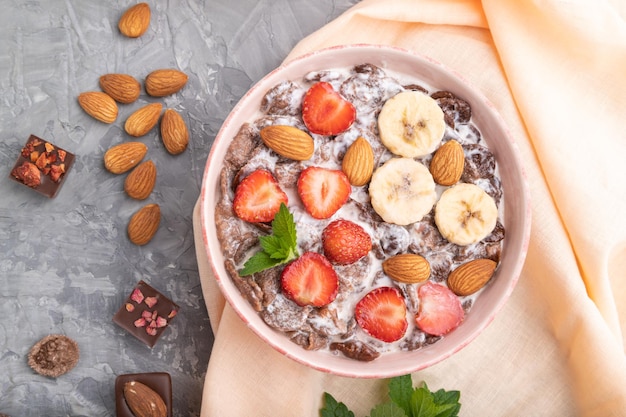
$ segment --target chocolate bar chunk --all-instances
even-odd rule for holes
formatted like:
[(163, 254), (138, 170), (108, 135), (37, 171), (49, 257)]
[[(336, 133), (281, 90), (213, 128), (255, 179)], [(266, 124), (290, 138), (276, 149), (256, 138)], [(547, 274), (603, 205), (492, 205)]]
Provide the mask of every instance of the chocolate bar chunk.
[(10, 178), (39, 192), (51, 198), (55, 196), (63, 183), (65, 178), (75, 159), (75, 155), (65, 150), (54, 145), (49, 142), (34, 135), (30, 135), (10, 173)]
[(179, 306), (145, 282), (142, 279), (135, 287), (124, 304), (113, 317), (113, 321), (138, 339), (150, 347), (153, 347), (164, 331), (178, 312)]
[(154, 373), (148, 373), (126, 374), (120, 375), (116, 378), (115, 383), (116, 413), (116, 417), (135, 417), (128, 405), (124, 396), (124, 385), (129, 382), (135, 381), (145, 385), (159, 395), (163, 400), (167, 409), (167, 417), (172, 417), (172, 389), (171, 378), (169, 374), (164, 372), (158, 372)]

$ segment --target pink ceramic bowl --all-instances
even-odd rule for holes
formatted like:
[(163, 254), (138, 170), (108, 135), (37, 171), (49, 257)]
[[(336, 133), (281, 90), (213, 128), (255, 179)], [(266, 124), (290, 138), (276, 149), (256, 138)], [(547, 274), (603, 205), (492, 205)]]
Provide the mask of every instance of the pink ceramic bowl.
[[(396, 48), (368, 45), (351, 45), (326, 49), (303, 56), (277, 68), (261, 80), (241, 99), (224, 123), (216, 138), (207, 162), (201, 194), (201, 215), (205, 247), (216, 279), (226, 299), (250, 329), (264, 341), (288, 357), (318, 370), (344, 376), (370, 378), (385, 378), (414, 372), (432, 365), (450, 356), (468, 344), (484, 330), (507, 301), (518, 279), (526, 256), (530, 230), (530, 204), (528, 187), (516, 146), (511, 140), (505, 124), (490, 103), (459, 76), (433, 60)], [(398, 72), (412, 75), (435, 87), (453, 92), (470, 103), (474, 122), (481, 131), (485, 140), (497, 159), (504, 192), (504, 224), (506, 231), (500, 265), (493, 279), (480, 295), (461, 325), (438, 342), (416, 351), (388, 353), (371, 362), (361, 362), (325, 351), (307, 351), (267, 325), (240, 294), (225, 270), (224, 260), (216, 234), (214, 215), (221, 165), (231, 140), (235, 136), (243, 122), (253, 119), (267, 90), (283, 80), (300, 78), (311, 71), (362, 64), (369, 63)]]

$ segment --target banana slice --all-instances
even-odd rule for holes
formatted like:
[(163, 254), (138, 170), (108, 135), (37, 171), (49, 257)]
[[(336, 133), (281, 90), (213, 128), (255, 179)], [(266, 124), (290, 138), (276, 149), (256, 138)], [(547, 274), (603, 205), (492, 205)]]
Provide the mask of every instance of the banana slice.
[(441, 196), (435, 208), (435, 222), (442, 236), (451, 242), (463, 246), (478, 242), (488, 236), (494, 229), (497, 221), (498, 211), (494, 199), (476, 184), (460, 183), (444, 191)]
[(437, 148), (443, 137), (446, 126), (444, 119), (444, 113), (435, 100), (429, 96), (418, 91), (404, 91), (389, 99), (382, 108), (378, 118), (379, 135), (382, 142), (391, 152), (397, 155), (410, 158), (422, 157), (431, 153)]
[(386, 162), (373, 173), (369, 188), (371, 203), (375, 211), (382, 217), (385, 222), (400, 225), (407, 225), (421, 220), (423, 216), (430, 212), (437, 198), (434, 180), (428, 169), (422, 164), (410, 158), (392, 158)]

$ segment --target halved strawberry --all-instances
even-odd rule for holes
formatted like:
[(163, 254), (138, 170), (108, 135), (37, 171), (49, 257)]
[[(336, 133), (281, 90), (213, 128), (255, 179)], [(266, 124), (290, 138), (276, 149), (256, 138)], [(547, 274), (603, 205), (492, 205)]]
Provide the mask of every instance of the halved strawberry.
[(351, 264), (357, 261), (368, 254), (372, 247), (371, 237), (361, 226), (351, 221), (341, 219), (334, 221), (327, 225), (322, 234), (322, 239), (324, 254), (332, 263), (344, 265)]
[(288, 204), (288, 198), (286, 194), (280, 187), (277, 181), (269, 171), (262, 169), (258, 169), (247, 176), (239, 183), (235, 191), (235, 196), (233, 202), (233, 209), (236, 215), (244, 221), (253, 222), (271, 222), (279, 210), (281, 203)]
[(301, 306), (309, 305), (317, 307), (325, 306), (334, 300), (338, 291), (338, 277), (331, 264), (323, 255), (313, 252), (306, 252), (297, 259), (286, 266), (281, 275), (281, 282), (283, 293), (289, 298)]
[(302, 117), (305, 124), (310, 132), (323, 135), (336, 135), (348, 129), (352, 124), (356, 117), (356, 109), (350, 102), (345, 99), (327, 82), (318, 82), (311, 86), (303, 98), (302, 107)]
[(398, 289), (393, 287), (380, 287), (371, 291), (362, 298), (357, 304), (355, 310), (355, 318), (360, 327), (367, 333), (375, 338), (385, 342), (393, 342), (398, 340), (403, 337), (406, 331), (408, 324), (406, 317), (406, 306), (405, 301)]
[(340, 170), (335, 170), (319, 167), (308, 167), (301, 172), (297, 183), (298, 193), (304, 205), (306, 211), (313, 217), (317, 219), (324, 219), (329, 218), (347, 202), (351, 192), (351, 185), (346, 175)]
[(464, 318), (464, 312), (460, 300), (450, 289), (445, 286), (428, 281), (419, 287), (418, 292), (418, 296), (420, 303), (419, 311), (415, 318), (417, 326), (426, 333), (437, 336), (442, 336), (457, 328)]

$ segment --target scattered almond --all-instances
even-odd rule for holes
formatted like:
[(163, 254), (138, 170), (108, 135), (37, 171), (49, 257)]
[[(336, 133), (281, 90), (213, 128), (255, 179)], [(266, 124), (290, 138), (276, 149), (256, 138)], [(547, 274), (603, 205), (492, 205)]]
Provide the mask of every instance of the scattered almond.
[(372, 148), (368, 141), (364, 137), (359, 137), (351, 144), (343, 158), (342, 165), (342, 170), (346, 175), (353, 186), (362, 186), (366, 184), (370, 181), (374, 168), (374, 156)]
[(188, 76), (184, 73), (178, 70), (172, 69), (160, 69), (152, 72), (146, 77), (145, 86), (146, 91), (150, 96), (157, 97), (161, 97), (173, 94), (182, 89), (187, 82)]
[(470, 295), (481, 289), (491, 278), (498, 264), (494, 261), (489, 259), (476, 259), (462, 264), (451, 272), (448, 277), (448, 286), (454, 293), (460, 296)]
[(150, 204), (143, 207), (132, 216), (127, 227), (127, 233), (131, 242), (137, 245), (145, 245), (153, 238), (158, 228), (160, 221), (160, 208), (158, 204)]
[(179, 113), (172, 109), (167, 109), (163, 115), (160, 128), (162, 141), (166, 149), (170, 154), (175, 155), (182, 153), (187, 147), (189, 140), (189, 133), (184, 120)]
[(263, 128), (260, 132), (261, 140), (271, 149), (281, 156), (298, 161), (302, 161), (310, 159), (314, 152), (314, 142), (312, 137), (306, 132), (293, 126), (283, 125), (276, 125)]
[(104, 123), (112, 123), (116, 120), (118, 113), (118, 108), (115, 100), (104, 92), (92, 91), (94, 92), (87, 92), (81, 93), (78, 97), (79, 104), (87, 114)]
[(430, 163), (430, 171), (435, 182), (441, 185), (447, 186), (452, 185), (459, 181), (463, 173), (464, 168), (465, 158), (462, 146), (455, 140), (449, 140), (436, 151)]
[(125, 400), (133, 414), (137, 417), (167, 417), (168, 411), (165, 402), (159, 394), (146, 385), (136, 381), (132, 381), (124, 384), (123, 391)]
[(140, 142), (126, 142), (112, 147), (104, 154), (104, 160), (105, 168), (112, 173), (117, 174), (123, 173), (129, 170), (139, 164), (147, 152), (147, 146)]
[(157, 171), (154, 163), (150, 160), (148, 160), (135, 167), (126, 178), (124, 185), (124, 189), (129, 196), (134, 199), (143, 200), (147, 198), (153, 190), (156, 180)]
[(138, 137), (145, 135), (156, 125), (159, 119), (163, 105), (160, 103), (152, 103), (144, 106), (132, 113), (126, 121), (124, 127), (126, 132), (131, 136)]
[(118, 27), (121, 33), (127, 37), (136, 38), (144, 34), (148, 29), (150, 22), (151, 13), (149, 5), (146, 3), (138, 3), (125, 11), (122, 15), (118, 23)]
[(116, 101), (120, 103), (127, 104), (131, 103), (137, 100), (141, 91), (141, 84), (133, 77), (126, 74), (107, 74), (100, 77), (99, 82), (101, 89)]
[(430, 276), (431, 271), (429, 262), (422, 256), (415, 254), (400, 254), (387, 259), (382, 264), (383, 270), (388, 276), (394, 280), (402, 283), (411, 284), (426, 281)]

